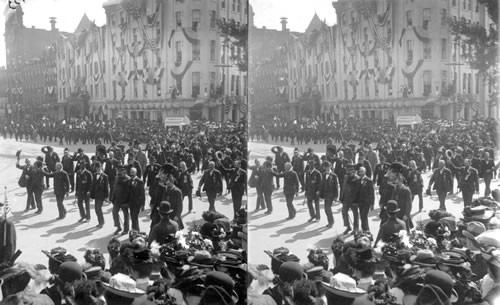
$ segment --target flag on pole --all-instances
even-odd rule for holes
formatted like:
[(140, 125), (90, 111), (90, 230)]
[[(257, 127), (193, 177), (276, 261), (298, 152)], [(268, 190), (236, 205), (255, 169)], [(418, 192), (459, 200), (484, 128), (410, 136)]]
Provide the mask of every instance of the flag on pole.
[(230, 112), (232, 104), (232, 102), (229, 96), (225, 96), (225, 114), (228, 114)]
[(472, 102), (471, 108), (473, 111), (477, 113), (479, 108), (479, 102), (477, 98), (473, 97), (472, 100), (473, 98), (473, 104)]
[(247, 113), (248, 107), (247, 103), (247, 99), (244, 97), (238, 97), (238, 100), (240, 112), (244, 114)]

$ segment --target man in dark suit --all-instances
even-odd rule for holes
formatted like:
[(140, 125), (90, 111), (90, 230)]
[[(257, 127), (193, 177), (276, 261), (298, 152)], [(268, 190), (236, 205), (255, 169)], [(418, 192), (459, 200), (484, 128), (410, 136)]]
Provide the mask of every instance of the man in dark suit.
[(98, 160), (95, 164), (95, 169), (96, 171), (93, 176), (93, 181), (91, 191), (91, 196), (95, 201), (95, 210), (98, 222), (97, 228), (102, 228), (104, 224), (104, 219), (103, 215), (102, 208), (104, 201), (108, 199), (110, 191), (109, 182), (108, 176), (102, 171), (102, 165)]
[(494, 176), (494, 172), (496, 171), (496, 167), (492, 158), (490, 158), (490, 154), (486, 151), (484, 154), (484, 159), (481, 160), (481, 168), (480, 170), (482, 171), (485, 184), (485, 188), (484, 195), (485, 197), (489, 196), (491, 192), (490, 185), (492, 180)]
[(343, 234), (349, 233), (352, 229), (350, 222), (348, 212), (350, 208), (353, 213), (353, 226), (355, 232), (359, 231), (359, 215), (358, 211), (357, 200), (359, 192), (360, 185), (359, 180), (360, 180), (355, 171), (354, 165), (349, 164), (345, 167), (347, 174), (340, 192), (340, 201), (342, 204), (342, 212), (343, 222), (346, 229)]
[[(54, 153), (53, 147), (49, 146), (46, 146), (42, 148), (42, 150), (45, 154), (45, 162), (47, 169), (49, 173), (53, 173), (55, 170), (55, 164), (59, 162), (60, 162), (59, 156), (55, 151)], [(50, 188), (49, 176), (46, 176), (46, 188)]]
[(165, 191), (163, 193), (162, 201), (167, 201), (171, 204), (172, 212), (170, 215), (170, 218), (175, 221), (178, 225), (181, 231), (184, 227), (182, 220), (183, 201), (182, 192), (179, 188), (175, 186), (174, 181), (175, 183), (175, 179), (172, 174), (166, 176), (165, 184), (162, 184), (159, 186), (165, 188)]
[(385, 205), (386, 201), (388, 200), (386, 195), (387, 187), (387, 179), (386, 175), (390, 167), (390, 163), (386, 162), (386, 158), (384, 154), (380, 154), (380, 163), (375, 166), (374, 172), (373, 181), (379, 188), (379, 193), (380, 197), (379, 202), (379, 206), (381, 206)]
[[(319, 203), (321, 183), (322, 183), (322, 176), (320, 171), (315, 168), (315, 164), (313, 159), (309, 159), (305, 179), (305, 195), (307, 200), (307, 204), (310, 216), (309, 222), (316, 221), (317, 223), (320, 219)], [(312, 204), (314, 200), (314, 205)]]
[(132, 226), (132, 230), (140, 231), (139, 224), (138, 217), (142, 207), (143, 210), (145, 203), (145, 194), (144, 183), (137, 175), (137, 169), (131, 167), (130, 172), (130, 198), (129, 207), (130, 215)]
[(79, 222), (89, 222), (91, 217), (90, 214), (90, 193), (92, 185), (92, 175), (90, 171), (86, 167), (85, 161), (81, 160), (78, 164), (78, 170), (76, 176), (76, 196), (80, 214), (81, 220), (80, 218)]
[(112, 210), (114, 225), (117, 228), (113, 235), (119, 234), (122, 229), (119, 216), (119, 211), (122, 210), (124, 217), (124, 224), (123, 228), (122, 235), (128, 234), (129, 228), (129, 206), (131, 198), (130, 178), (127, 174), (127, 168), (124, 166), (119, 166), (117, 169), (117, 178), (115, 182), (115, 193), (112, 200), (113, 204), (113, 210)]
[(392, 182), (394, 183), (394, 188), (390, 199), (397, 201), (400, 210), (397, 215), (399, 219), (403, 220), (405, 222), (408, 232), (413, 226), (411, 219), (412, 201), (412, 197), (411, 192), (409, 188), (403, 184), (404, 179), (403, 175), (398, 173), (393, 176)]
[[(284, 164), (291, 161), (287, 153), (282, 150), (284, 149), (280, 146), (275, 146), (277, 147), (273, 147), (272, 151), (276, 154), (275, 155), (274, 161), (277, 168), (277, 173), (281, 173), (285, 170), (284, 168)], [(279, 190), (280, 187), (280, 183), (279, 178), (280, 177), (276, 176), (276, 186)]]
[(360, 179), (360, 183), (358, 196), (357, 201), (359, 210), (359, 214), (361, 222), (361, 228), (363, 232), (370, 232), (368, 220), (368, 214), (370, 210), (374, 208), (374, 202), (375, 198), (373, 182), (366, 174), (366, 169), (361, 165), (358, 170), (358, 175)]
[(43, 168), (44, 167), (43, 162), (43, 158), (37, 156), (37, 160), (29, 171), (28, 173), (29, 179), (31, 182), (35, 203), (36, 201), (37, 210), (34, 214), (41, 214), (43, 211), (43, 207), (42, 196), (44, 188), (44, 180), (45, 172)]
[(296, 172), (292, 168), (292, 164), (288, 161), (285, 165), (285, 171), (282, 173), (274, 173), (278, 176), (284, 178), (284, 184), (283, 191), (286, 200), (288, 212), (288, 219), (293, 219), (296, 214), (296, 210), (293, 203), (294, 196), (298, 194), (299, 186), (299, 179)]
[(208, 164), (208, 169), (204, 172), (202, 177), (199, 182), (198, 191), (201, 191), (202, 186), (207, 195), (209, 203), (209, 211), (215, 211), (215, 201), (217, 194), (222, 194), (222, 176), (220, 172), (215, 169), (215, 162), (211, 161)]
[(146, 166), (143, 178), (144, 183), (148, 188), (149, 192), (149, 196), (152, 197), (153, 195), (154, 185), (156, 177), (160, 171), (162, 165), (158, 163), (156, 157), (152, 155), (151, 155), (149, 159), (149, 164)]
[(464, 207), (471, 206), (472, 202), (473, 194), (475, 193), (479, 193), (479, 189), (478, 172), (475, 168), (471, 167), (471, 163), (470, 159), (464, 159), (464, 167), (460, 168), (457, 168), (457, 171), (460, 171), (461, 180), (460, 180), (459, 184), (462, 194), (463, 201), (464, 203)]
[(70, 192), (74, 192), (75, 180), (75, 171), (73, 159), (69, 154), (69, 149), (65, 148), (61, 163), (62, 163), (63, 167), (63, 169), (68, 175), (71, 187)]
[(181, 161), (179, 165), (179, 171), (177, 185), (180, 190), (181, 190), (183, 198), (188, 197), (188, 208), (189, 212), (191, 212), (193, 208), (193, 204), (192, 195), (194, 186), (193, 185), (193, 181), (190, 173), (188, 172), (186, 164), (184, 161)]
[(445, 167), (445, 161), (441, 159), (438, 164), (438, 168), (434, 170), (433, 174), (429, 182), (427, 193), (430, 193), (432, 184), (434, 184), (434, 188), (437, 192), (440, 204), (439, 209), (446, 210), (445, 202), (447, 194), (452, 191), (452, 178), (451, 171)]
[(320, 197), (324, 199), (324, 204), (325, 212), (327, 219), (328, 223), (325, 227), (330, 228), (334, 225), (334, 220), (332, 210), (332, 203), (338, 199), (339, 191), (338, 178), (336, 174), (331, 171), (331, 164), (328, 160), (322, 164), (324, 171), (320, 193)]
[(105, 162), (105, 166), (104, 173), (107, 175), (110, 189), (109, 194), (109, 200), (112, 201), (114, 192), (116, 178), (117, 172), (117, 168), (120, 164), (120, 160), (116, 159), (113, 151), (109, 151), (108, 157)]
[(241, 209), (243, 196), (246, 191), (247, 175), (246, 171), (241, 168), (241, 160), (234, 160), (234, 167), (231, 171), (230, 176), (229, 189), (230, 189), (233, 202), (234, 218), (237, 218), (237, 212)]
[(70, 182), (68, 174), (64, 171), (62, 163), (59, 162), (55, 164), (55, 172), (51, 173), (46, 172), (46, 176), (54, 178), (54, 193), (56, 197), (57, 206), (59, 215), (57, 219), (58, 220), (65, 218), (67, 212), (64, 206), (64, 197), (69, 195)]
[(305, 172), (304, 165), (304, 161), (302, 157), (299, 153), (298, 149), (295, 149), (294, 152), (291, 163), (292, 165), (292, 170), (295, 172), (298, 177), (302, 191), (304, 190), (304, 170)]

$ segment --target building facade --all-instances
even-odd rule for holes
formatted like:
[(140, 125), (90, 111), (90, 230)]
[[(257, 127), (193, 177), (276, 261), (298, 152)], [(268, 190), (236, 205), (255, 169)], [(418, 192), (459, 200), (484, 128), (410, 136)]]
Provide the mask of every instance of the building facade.
[(19, 4), (15, 10), (8, 11), (5, 27), (6, 59), (6, 89), (1, 91), (6, 92), (7, 104), (7, 114), (17, 118), (40, 118), (44, 116), (51, 118), (57, 117), (56, 70), (56, 54), (55, 43), (59, 32), (55, 26), (55, 18), (50, 18), (51, 30), (38, 29), (33, 27), (29, 28), (24, 26), (22, 8)]
[(387, 0), (341, 0), (333, 3), (337, 16), (337, 25), (327, 26), (315, 16), (303, 36), (291, 39), (289, 45), (289, 71), (291, 71), (289, 97), (292, 115), (319, 116), (332, 119), (353, 116), (368, 118), (390, 119), (402, 114), (417, 114), (427, 118), (458, 119), (471, 119), (474, 115), (491, 116), (495, 111), (488, 106), (488, 89), (480, 75), (468, 65), (468, 57), (474, 51), (469, 49), (450, 33), (449, 18), (458, 19), (488, 27), (488, 17), (484, 8), (475, 0), (403, 0), (399, 1)]
[(262, 120), (272, 120), (275, 115), (279, 117), (288, 116), (289, 112), (288, 81), (288, 61), (287, 42), (290, 36), (295, 34), (289, 31), (286, 26), (287, 22), (286, 18), (281, 18), (282, 31), (251, 26), (249, 31), (250, 59), (250, 101), (251, 111), (254, 115), (255, 119)]
[(241, 71), (237, 65), (238, 57), (244, 56), (243, 51), (234, 46), (230, 38), (220, 33), (218, 26), (219, 22), (227, 22), (239, 27), (247, 25), (248, 11), (246, 1), (238, 0), (227, 1), (223, 0), (210, 1), (192, 0), (115, 0), (106, 2), (103, 6), (106, 12), (106, 25), (99, 27), (89, 21), (85, 15), (74, 33), (60, 36), (58, 40), (58, 59), (57, 63), (60, 111), (60, 117), (87, 115), (95, 119), (124, 117), (133, 119), (161, 120), (166, 117), (187, 115), (192, 119), (208, 119), (214, 121), (230, 120), (237, 121), (246, 116), (242, 106), (246, 101), (246, 72)]

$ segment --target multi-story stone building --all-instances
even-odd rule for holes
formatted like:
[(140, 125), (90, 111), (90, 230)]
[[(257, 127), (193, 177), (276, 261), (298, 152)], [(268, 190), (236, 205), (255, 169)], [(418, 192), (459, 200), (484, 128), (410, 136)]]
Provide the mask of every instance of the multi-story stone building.
[(122, 117), (137, 119), (159, 120), (169, 116), (188, 115), (191, 119), (228, 120), (238, 120), (246, 115), (240, 109), (246, 90), (246, 72), (242, 72), (236, 64), (244, 52), (231, 44), (231, 39), (221, 34), (217, 22), (229, 22), (239, 27), (246, 25), (248, 16), (247, 3), (241, 0), (226, 1), (176, 0), (123, 0), (119, 1), (111, 0), (103, 4), (106, 14), (106, 25), (99, 27), (90, 22), (87, 16), (83, 17), (75, 33), (61, 36), (58, 42), (59, 100), (61, 105), (60, 116), (90, 113), (91, 117), (100, 119)]
[(29, 28), (25, 27), (23, 21), (23, 10), (19, 4), (16, 9), (8, 12), (5, 25), (6, 59), (7, 94), (8, 106), (7, 113), (17, 118), (38, 118), (44, 116), (54, 119), (57, 108), (56, 81), (56, 60), (55, 43), (59, 32), (55, 26), (56, 22), (55, 18), (50, 18), (51, 30), (38, 29), (33, 27)]
[(280, 117), (288, 116), (289, 112), (288, 81), (288, 60), (287, 43), (291, 35), (296, 35), (296, 33), (291, 33), (287, 27), (287, 18), (281, 18), (282, 29), (278, 30), (263, 28), (259, 28), (251, 26), (249, 32), (249, 40), (250, 86), (250, 102), (251, 110), (256, 119), (263, 120), (272, 119), (276, 115)]
[(479, 73), (469, 67), (468, 56), (472, 50), (468, 49), (450, 33), (449, 18), (458, 19), (488, 27), (489, 23), (485, 8), (475, 0), (442, 0), (438, 1), (424, 0), (357, 0), (353, 1), (341, 0), (333, 3), (337, 16), (337, 24), (332, 27), (322, 24), (316, 15), (302, 38), (294, 39), (289, 45), (289, 68), (291, 72), (289, 98), (293, 115), (320, 115), (325, 118), (339, 118), (351, 116), (388, 119), (403, 114), (418, 114), (424, 117), (436, 117), (446, 119), (471, 118), (476, 115), (491, 116), (493, 111), (488, 105), (488, 89)]

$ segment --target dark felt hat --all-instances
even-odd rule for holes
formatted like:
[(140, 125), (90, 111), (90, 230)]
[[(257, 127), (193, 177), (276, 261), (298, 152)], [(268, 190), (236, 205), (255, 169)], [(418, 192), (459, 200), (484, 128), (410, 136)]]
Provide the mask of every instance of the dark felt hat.
[(400, 209), (398, 205), (397, 201), (393, 200), (389, 200), (386, 205), (386, 212), (392, 214), (397, 213), (401, 210)]
[(58, 274), (57, 275), (60, 281), (64, 283), (71, 283), (77, 280), (78, 280), (82, 279), (83, 275), (84, 274), (81, 266), (76, 262), (70, 262), (72, 261), (68, 262), (65, 262), (60, 265), (58, 270)]
[(297, 262), (289, 261), (282, 263), (279, 269), (279, 279), (283, 282), (293, 283), (296, 280), (300, 280), (306, 278), (307, 276), (304, 272), (301, 265)]
[(223, 288), (226, 293), (230, 294), (232, 299), (236, 304), (238, 301), (238, 296), (234, 289), (235, 285), (234, 280), (230, 276), (225, 273), (217, 271), (210, 271), (206, 276), (204, 282), (204, 287), (217, 286)]
[(158, 211), (160, 215), (168, 215), (172, 213), (172, 211), (171, 204), (167, 201), (162, 201), (159, 206)]

